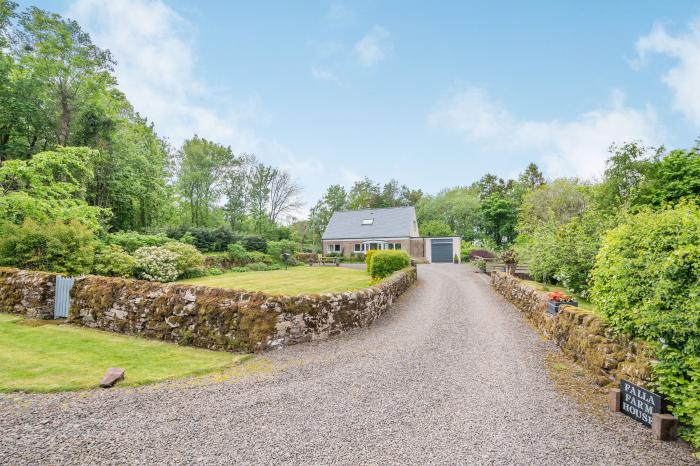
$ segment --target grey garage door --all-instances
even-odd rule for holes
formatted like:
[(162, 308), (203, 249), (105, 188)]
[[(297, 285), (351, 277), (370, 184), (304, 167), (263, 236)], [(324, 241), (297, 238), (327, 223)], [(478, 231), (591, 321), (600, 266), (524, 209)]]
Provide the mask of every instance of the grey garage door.
[(453, 242), (452, 238), (446, 238), (444, 239), (431, 239), (431, 262), (453, 262)]

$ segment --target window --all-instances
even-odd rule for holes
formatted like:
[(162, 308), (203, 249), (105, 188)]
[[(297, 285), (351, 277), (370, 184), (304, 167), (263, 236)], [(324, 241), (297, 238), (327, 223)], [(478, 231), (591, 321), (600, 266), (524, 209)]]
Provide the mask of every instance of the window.
[(393, 243), (389, 243), (388, 245), (388, 249), (390, 249), (390, 250), (394, 249), (394, 245)]
[(327, 248), (327, 252), (330, 253), (337, 253), (341, 252), (341, 245), (339, 244), (329, 244)]
[(354, 252), (357, 253), (362, 252), (362, 244), (360, 243), (355, 243), (354, 246)]
[(375, 219), (363, 219), (362, 221), (362, 225), (372, 225), (374, 220)]
[(394, 247), (393, 249), (397, 250), (401, 250), (401, 243), (394, 243)]

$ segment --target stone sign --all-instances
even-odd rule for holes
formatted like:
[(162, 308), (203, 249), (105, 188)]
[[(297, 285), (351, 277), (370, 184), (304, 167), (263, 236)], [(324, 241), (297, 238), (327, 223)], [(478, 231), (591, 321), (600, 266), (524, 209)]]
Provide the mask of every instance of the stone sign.
[(650, 427), (652, 426), (652, 414), (661, 412), (662, 405), (660, 396), (642, 388), (625, 380), (620, 380), (620, 411), (638, 421)]

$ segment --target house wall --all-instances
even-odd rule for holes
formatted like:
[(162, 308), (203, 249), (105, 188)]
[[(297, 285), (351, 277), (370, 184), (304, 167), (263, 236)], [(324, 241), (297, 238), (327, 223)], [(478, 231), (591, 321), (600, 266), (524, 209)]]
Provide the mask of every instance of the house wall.
[[(360, 244), (366, 241), (371, 241), (368, 239), (357, 239), (355, 240), (323, 240), (323, 249), (322, 253), (326, 255), (328, 251), (328, 246), (331, 244), (341, 244), (341, 251), (344, 256), (348, 256), (353, 254), (355, 244)], [(401, 249), (409, 253), (413, 257), (418, 258), (422, 258), (423, 256), (414, 255), (411, 248), (412, 239), (407, 238), (402, 239), (380, 239), (376, 241), (384, 241), (394, 243), (401, 243)]]

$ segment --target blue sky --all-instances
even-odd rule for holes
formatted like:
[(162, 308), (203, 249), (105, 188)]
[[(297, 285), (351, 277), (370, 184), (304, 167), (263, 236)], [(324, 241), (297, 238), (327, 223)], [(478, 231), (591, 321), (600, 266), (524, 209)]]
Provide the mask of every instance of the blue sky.
[(155, 122), (157, 130), (176, 145), (196, 133), (290, 170), (304, 187), (308, 208), (332, 182), (348, 185), (364, 175), (383, 182), (391, 178), (434, 194), (444, 187), (469, 184), (487, 172), (514, 177), (530, 160), (539, 164), (548, 176), (594, 177), (601, 172), (609, 144), (633, 139), (674, 147), (689, 147), (700, 133), (700, 4), (694, 1), (609, 1), (569, 2), (438, 2), (375, 1), (253, 2), (118, 0), (77, 0), (25, 2), (77, 18), (98, 44), (113, 51), (118, 61), (117, 74), (120, 84), (136, 108)]

